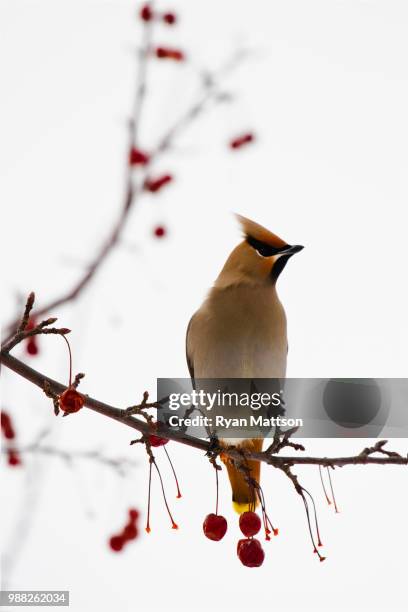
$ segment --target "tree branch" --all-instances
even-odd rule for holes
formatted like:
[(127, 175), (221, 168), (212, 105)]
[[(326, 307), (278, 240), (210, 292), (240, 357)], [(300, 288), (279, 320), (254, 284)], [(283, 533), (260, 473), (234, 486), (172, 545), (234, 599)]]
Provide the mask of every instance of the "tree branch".
[[(333, 468), (348, 465), (408, 465), (408, 456), (402, 456), (397, 453), (382, 450), (387, 441), (380, 441), (373, 447), (369, 448), (354, 456), (334, 457), (284, 456), (272, 454), (268, 451), (255, 453), (255, 452), (246, 453), (246, 459), (251, 460), (258, 460), (279, 469), (296, 465), (319, 465)], [(60, 394), (66, 390), (66, 386), (33, 369), (18, 359), (9, 354), (5, 349), (0, 352), (0, 362), (5, 366), (23, 378), (34, 384), (43, 390), (46, 384), (53, 393)], [(129, 415), (127, 411), (109, 405), (85, 394), (84, 397), (86, 407), (106, 417), (110, 418), (143, 434), (148, 435), (152, 433), (152, 426), (147, 422)], [(159, 424), (154, 432), (161, 436), (182, 444), (195, 448), (209, 454), (213, 454), (213, 448), (209, 442), (171, 429)], [(242, 452), (233, 447), (222, 448), (222, 453), (238, 461), (242, 461)], [(375, 452), (386, 453), (386, 456), (373, 456)]]
[[(195, 100), (186, 110), (162, 135), (150, 154), (147, 163), (143, 166), (141, 180), (138, 187), (134, 180), (134, 170), (126, 157), (125, 191), (124, 200), (117, 219), (102, 245), (73, 286), (61, 295), (36, 309), (32, 313), (32, 318), (37, 318), (58, 307), (76, 299), (88, 285), (94, 277), (111, 252), (119, 243), (130, 213), (136, 203), (137, 197), (143, 195), (143, 187), (152, 163), (171, 147), (175, 139), (179, 137), (202, 113), (210, 101), (220, 102), (226, 99), (221, 94), (218, 83), (219, 79), (237, 68), (246, 56), (246, 51), (236, 52), (216, 73), (207, 73)], [(138, 139), (139, 127), (147, 89), (147, 67), (151, 42), (151, 24), (147, 22), (144, 26), (143, 44), (139, 54), (139, 76), (136, 92), (132, 119), (129, 123), (129, 136), (128, 151), (138, 146)], [(9, 340), (14, 334), (21, 319), (17, 318), (5, 326), (5, 341)]]

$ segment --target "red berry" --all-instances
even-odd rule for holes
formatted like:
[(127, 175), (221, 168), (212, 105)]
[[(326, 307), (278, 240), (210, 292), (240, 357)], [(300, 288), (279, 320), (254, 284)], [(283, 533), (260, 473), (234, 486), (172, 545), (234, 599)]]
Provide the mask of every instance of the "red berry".
[(134, 508), (130, 508), (128, 512), (129, 516), (129, 520), (132, 522), (134, 522), (138, 519), (139, 515), (139, 511), (138, 510)]
[(134, 524), (130, 523), (125, 526), (122, 536), (124, 540), (131, 540), (135, 539), (138, 535), (138, 530)]
[(38, 354), (39, 351), (38, 346), (36, 341), (32, 336), (28, 341), (26, 346), (26, 350), (29, 355), (34, 355)]
[(85, 401), (83, 396), (73, 387), (68, 387), (59, 397), (59, 405), (62, 411), (68, 413), (73, 413), (79, 411), (83, 406)]
[(203, 525), (203, 529), (205, 536), (211, 540), (216, 541), (221, 540), (224, 536), (227, 530), (227, 521), (223, 516), (214, 514), (213, 513), (206, 516)]
[(242, 532), (246, 537), (250, 537), (256, 535), (260, 531), (262, 523), (260, 517), (254, 512), (247, 511), (241, 514), (239, 520), (239, 526)]
[(156, 193), (164, 186), (173, 180), (172, 175), (168, 174), (155, 179), (146, 179), (144, 185), (144, 189), (152, 193)]
[(112, 536), (109, 541), (109, 545), (112, 550), (116, 552), (118, 552), (122, 550), (124, 544), (124, 540), (122, 536), (118, 535), (119, 536)]
[(1, 412), (1, 428), (4, 429), (11, 427), (11, 420), (9, 415), (5, 412)]
[(237, 544), (237, 555), (239, 556), (240, 549), (243, 543), (244, 543), (248, 540), (246, 539), (240, 539)]
[(129, 164), (130, 166), (139, 165), (145, 165), (149, 162), (150, 158), (148, 154), (134, 147), (132, 147), (129, 152)]
[(14, 467), (22, 464), (19, 453), (15, 450), (13, 449), (9, 449), (7, 455), (8, 453), (8, 463), (9, 465)]
[(165, 47), (157, 47), (155, 52), (157, 58), (162, 59), (170, 59), (176, 61), (183, 61), (185, 58), (184, 54), (181, 50), (177, 49), (173, 49)]
[(159, 447), (164, 445), (168, 443), (169, 441), (168, 439), (164, 438), (152, 434), (150, 435), (149, 436), (149, 441), (151, 446), (155, 447)]
[(163, 20), (166, 24), (171, 25), (173, 25), (176, 21), (176, 16), (174, 13), (168, 12), (163, 15)]
[(15, 433), (10, 416), (7, 413), (3, 412), (1, 414), (1, 427), (3, 434), (5, 438), (10, 440), (15, 438)]
[(239, 558), (243, 565), (247, 567), (257, 567), (261, 566), (264, 560), (265, 555), (259, 540), (255, 539), (248, 539), (246, 540), (242, 540), (238, 543), (237, 552)]
[(247, 133), (231, 140), (229, 144), (231, 149), (237, 149), (248, 143), (252, 142), (254, 139), (254, 134), (251, 133)]
[(146, 4), (141, 8), (140, 13), (140, 17), (142, 21), (149, 22), (153, 17), (153, 13), (151, 9), (149, 4)]
[(165, 236), (166, 232), (165, 228), (161, 226), (156, 226), (158, 227), (154, 228), (154, 236), (157, 238), (161, 238)]
[(3, 433), (5, 438), (9, 440), (13, 439), (15, 438), (15, 434), (14, 430), (11, 425), (9, 427), (3, 428)]
[(1, 429), (5, 438), (9, 440), (14, 439), (15, 437), (15, 433), (10, 416), (5, 412), (1, 412)]

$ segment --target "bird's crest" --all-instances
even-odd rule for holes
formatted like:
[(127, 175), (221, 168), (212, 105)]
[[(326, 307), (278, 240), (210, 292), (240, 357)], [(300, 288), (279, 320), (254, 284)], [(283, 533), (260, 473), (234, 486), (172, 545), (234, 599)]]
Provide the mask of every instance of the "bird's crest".
[(240, 224), (246, 238), (272, 247), (276, 249), (279, 249), (286, 246), (286, 243), (278, 236), (257, 223), (243, 216), (237, 214), (236, 216)]

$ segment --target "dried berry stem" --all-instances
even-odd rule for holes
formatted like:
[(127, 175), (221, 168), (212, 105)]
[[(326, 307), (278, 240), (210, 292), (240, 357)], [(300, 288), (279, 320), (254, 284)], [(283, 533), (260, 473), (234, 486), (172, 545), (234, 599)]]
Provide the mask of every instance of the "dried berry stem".
[(66, 337), (63, 335), (62, 337), (66, 343), (68, 349), (69, 355), (69, 381), (68, 386), (71, 387), (72, 385), (72, 353), (71, 349), (70, 344)]
[(151, 529), (150, 524), (150, 518), (151, 498), (151, 490), (152, 470), (152, 465), (153, 461), (151, 459), (149, 462), (149, 469), (148, 490), (148, 507), (147, 518), (146, 527), (145, 529), (147, 533), (150, 533)]
[(153, 458), (153, 464), (158, 474), (162, 491), (163, 497), (168, 514), (172, 524), (172, 529), (178, 529), (178, 525), (175, 522), (169, 507), (166, 496), (165, 492), (164, 485), (160, 471), (155, 460)]
[(176, 483), (177, 493), (177, 498), (181, 498), (182, 497), (181, 493), (177, 476), (172, 462), (168, 452), (165, 446), (163, 446), (163, 448), (164, 450), (171, 467), (174, 477)]
[(314, 499), (310, 492), (304, 487), (302, 487), (303, 491), (308, 495), (311, 501), (313, 506), (315, 523), (316, 532), (318, 540), (318, 546), (323, 546), (321, 539), (319, 526), (316, 507)]
[(326, 466), (327, 471), (329, 479), (330, 487), (333, 501), (334, 505), (335, 511), (337, 514), (339, 511), (337, 505), (333, 487), (332, 482), (331, 473), (330, 475), (330, 470), (329, 466)]
[(332, 503), (327, 493), (327, 491), (324, 482), (322, 472), (322, 468), (320, 464), (319, 467), (319, 471), (320, 479), (323, 490), (326, 500), (329, 506)]
[(219, 494), (219, 483), (218, 474), (218, 470), (215, 466), (216, 485), (216, 505), (215, 514), (218, 515)]

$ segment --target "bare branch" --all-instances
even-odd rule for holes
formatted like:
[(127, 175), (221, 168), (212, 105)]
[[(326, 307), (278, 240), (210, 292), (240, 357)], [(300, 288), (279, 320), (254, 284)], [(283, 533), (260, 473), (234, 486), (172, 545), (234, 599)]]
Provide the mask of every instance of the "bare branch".
[(374, 446), (366, 448), (360, 453), (360, 456), (365, 457), (367, 457), (377, 452), (385, 455), (389, 457), (401, 457), (401, 455), (395, 452), (391, 451), (384, 450), (384, 446), (387, 442), (387, 440), (379, 440)]
[(28, 297), (26, 303), (24, 313), (21, 321), (20, 324), (17, 329), (17, 334), (23, 332), (26, 328), (28, 324), (30, 313), (33, 307), (35, 299), (35, 296), (34, 292), (31, 292)]
[[(329, 467), (342, 467), (346, 465), (408, 465), (408, 456), (402, 456), (397, 453), (382, 450), (387, 441), (381, 441), (372, 449), (367, 449), (358, 455), (332, 458), (327, 457), (285, 456), (274, 455), (269, 452), (252, 452), (245, 455), (247, 459), (261, 461), (279, 469), (296, 465), (319, 465)], [(11, 355), (6, 351), (1, 351), (0, 356), (0, 361), (5, 366), (43, 390), (46, 384), (48, 391), (58, 395), (65, 391), (67, 387), (35, 370)], [(152, 431), (151, 424), (129, 415), (126, 411), (112, 406), (84, 394), (85, 406), (102, 415), (117, 421), (145, 435), (150, 435)], [(189, 446), (210, 454), (214, 451), (210, 442), (179, 432), (158, 424), (154, 432), (161, 436), (182, 444)], [(221, 451), (237, 461), (242, 461), (242, 453), (232, 446)], [(387, 455), (385, 456), (372, 456), (377, 452)]]
[[(148, 171), (153, 161), (157, 160), (161, 154), (171, 147), (176, 139), (202, 114), (210, 100), (219, 103), (223, 100), (218, 87), (218, 80), (234, 70), (246, 57), (245, 52), (238, 52), (233, 55), (218, 72), (208, 75), (208, 80), (203, 82), (202, 87), (197, 94), (197, 98), (175, 123), (166, 130), (149, 156), (149, 161), (143, 166), (143, 176), (138, 188), (134, 181), (134, 170), (126, 158), (126, 166), (124, 200), (117, 219), (99, 250), (86, 267), (80, 277), (68, 291), (33, 311), (32, 316), (37, 318), (58, 307), (74, 300), (85, 290), (112, 251), (119, 243), (130, 213), (136, 202), (136, 196), (143, 196), (143, 186), (146, 180)], [(132, 118), (129, 123), (129, 136), (128, 151), (137, 146), (139, 127), (147, 89), (147, 64), (149, 60), (149, 51), (151, 43), (151, 24), (145, 22), (143, 46), (139, 54), (138, 81)], [(5, 339), (7, 343), (16, 331), (18, 324), (18, 318), (6, 326)], [(24, 322), (24, 317), (17, 331), (22, 331), (21, 326)], [(30, 313), (31, 305), (27, 317)]]
[[(19, 454), (24, 455), (42, 455), (59, 458), (64, 461), (67, 465), (71, 466), (74, 461), (79, 460), (89, 460), (107, 467), (111, 468), (121, 476), (124, 476), (127, 470), (138, 466), (137, 462), (127, 458), (119, 458), (107, 457), (98, 451), (92, 450), (65, 450), (49, 445), (34, 443), (26, 446), (18, 447)], [(8, 448), (2, 448), (1, 451), (4, 455), (8, 452)]]
[(265, 450), (265, 454), (276, 454), (280, 452), (284, 447), (291, 447), (297, 450), (305, 451), (305, 447), (301, 444), (292, 442), (289, 438), (293, 435), (298, 431), (299, 427), (294, 427), (288, 430), (283, 431), (277, 426), (275, 429), (273, 441), (269, 447)]
[(28, 328), (29, 316), (34, 304), (35, 298), (34, 292), (30, 292), (27, 300), (23, 317), (16, 333), (7, 341), (2, 346), (2, 351), (9, 351), (18, 344), (30, 337), (38, 335), (51, 334), (64, 336), (70, 333), (72, 331), (67, 328), (54, 328), (48, 327), (57, 321), (56, 317), (49, 318), (32, 327)]

